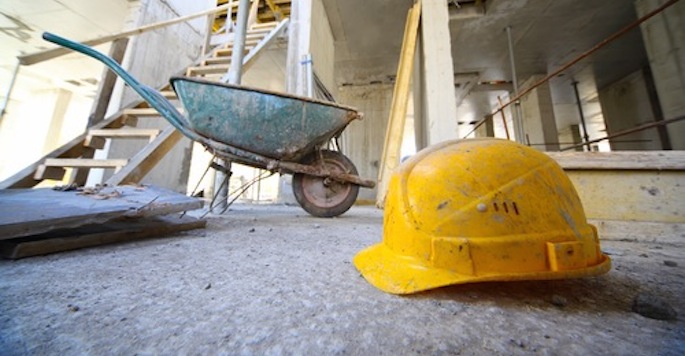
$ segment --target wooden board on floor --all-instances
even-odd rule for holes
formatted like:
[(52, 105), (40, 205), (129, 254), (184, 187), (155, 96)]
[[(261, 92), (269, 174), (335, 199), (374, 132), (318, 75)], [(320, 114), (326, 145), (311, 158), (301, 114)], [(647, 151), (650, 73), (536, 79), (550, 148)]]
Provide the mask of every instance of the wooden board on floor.
[(0, 240), (39, 234), (52, 230), (70, 228), (91, 224), (101, 223), (120, 217), (144, 217), (169, 214), (202, 208), (203, 204), (201, 200), (161, 188), (150, 186), (117, 186), (103, 188), (96, 194), (85, 194), (77, 191), (57, 191), (49, 188), (35, 189), (16, 189), (0, 190)]
[(54, 253), (107, 244), (126, 242), (204, 227), (206, 226), (206, 220), (201, 220), (187, 216), (168, 215), (145, 218), (127, 219), (121, 219), (101, 224), (92, 224), (70, 229), (60, 229), (37, 235), (0, 241), (0, 256), (9, 259), (16, 259)]

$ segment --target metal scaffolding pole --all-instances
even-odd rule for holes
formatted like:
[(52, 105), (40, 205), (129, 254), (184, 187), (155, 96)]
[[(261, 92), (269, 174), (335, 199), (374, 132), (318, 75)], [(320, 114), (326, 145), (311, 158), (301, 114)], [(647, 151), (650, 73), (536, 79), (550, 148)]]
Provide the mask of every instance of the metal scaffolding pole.
[[(241, 81), (245, 42), (249, 9), (249, 4), (250, 0), (240, 0), (238, 5), (237, 24), (235, 28), (233, 49), (229, 71), (222, 77), (222, 81), (231, 84), (240, 84)], [(231, 162), (227, 160), (221, 160), (217, 163), (226, 170), (217, 170), (214, 184), (217, 197), (215, 207), (223, 211), (228, 205), (228, 191), (230, 176)]]
[[(589, 136), (585, 120), (582, 104), (578, 90), (577, 86), (578, 82), (574, 80), (572, 84), (577, 102), (578, 110), (579, 110), (580, 120), (583, 131), (583, 139), (582, 143), (587, 143), (589, 140)], [(591, 148), (588, 145), (587, 149)], [(587, 146), (582, 146), (585, 147)]]
[[(519, 89), (516, 68), (512, 36), (511, 31), (511, 26), (507, 26), (506, 29), (508, 41), (510, 63), (512, 74), (512, 80), (514, 92), (514, 96), (518, 97), (519, 93)], [(524, 134), (525, 130), (524, 130), (521, 110), (519, 101), (517, 101), (514, 106), (512, 113), (514, 125), (515, 134), (515, 138), (517, 142), (521, 143), (525, 143)]]

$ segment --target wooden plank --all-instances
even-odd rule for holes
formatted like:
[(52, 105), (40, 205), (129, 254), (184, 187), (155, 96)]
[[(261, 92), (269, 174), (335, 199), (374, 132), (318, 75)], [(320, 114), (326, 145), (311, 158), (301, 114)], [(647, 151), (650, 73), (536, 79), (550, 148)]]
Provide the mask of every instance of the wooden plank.
[(164, 156), (168, 152), (179, 142), (183, 135), (172, 126), (167, 126), (156, 138), (130, 159), (129, 164), (124, 167), (109, 178), (106, 183), (111, 186), (129, 183), (136, 183), (141, 181), (144, 177)]
[(136, 108), (128, 109), (123, 113), (128, 116), (139, 117), (161, 117), (161, 115), (156, 109), (147, 107), (148, 108)]
[(552, 158), (558, 162), (564, 169), (575, 170), (685, 170), (685, 151), (619, 151), (615, 152), (545, 152)]
[[(218, 49), (214, 54), (215, 57), (229, 57), (231, 56), (233, 52), (233, 48), (226, 48), (222, 49)], [(244, 50), (244, 53), (248, 53), (252, 50), (253, 46), (246, 46)]]
[(11, 259), (16, 259), (103, 245), (108, 244), (127, 242), (205, 227), (207, 221), (185, 216), (168, 215), (164, 216), (135, 219), (129, 219), (112, 221), (101, 224), (93, 224), (71, 229), (62, 229), (28, 237), (0, 241), (0, 257)]
[[(252, 30), (263, 29), (269, 29), (269, 31), (274, 28), (278, 25), (280, 20), (276, 21), (274, 21), (261, 23), (257, 23), (252, 26)], [(248, 33), (252, 32), (253, 31), (248, 31)]]
[(398, 167), (400, 160), (400, 151), (406, 118), (410, 89), (410, 85), (414, 62), (421, 12), (421, 1), (417, 1), (409, 11), (406, 22), (402, 47), (392, 101), (382, 157), (379, 171), (376, 203), (378, 207), (383, 207), (390, 177), (393, 171)]
[(231, 65), (226, 65), (220, 64), (222, 65), (208, 65), (204, 66), (192, 67), (188, 68), (188, 76), (202, 75), (211, 74), (226, 73), (229, 69)]
[(164, 90), (160, 92), (164, 97), (170, 100), (178, 99), (177, 95), (176, 94), (173, 90)]
[(93, 137), (120, 138), (141, 138), (156, 137), (160, 133), (161, 129), (146, 129), (124, 128), (117, 129), (107, 129), (89, 130), (89, 136)]
[(67, 158), (63, 159), (59, 158), (50, 158), (46, 159), (43, 165), (50, 167), (76, 167), (99, 168), (116, 168), (125, 166), (128, 162), (128, 159), (97, 159)]
[(202, 208), (203, 201), (164, 189), (151, 186), (118, 186), (116, 187), (106, 187), (87, 195), (77, 191), (58, 191), (47, 188), (0, 190), (0, 240), (39, 234), (52, 230), (70, 228), (91, 224), (102, 223), (116, 218), (127, 217), (135, 218), (168, 214)]
[[(118, 129), (108, 129), (90, 130), (84, 142), (84, 146), (90, 147), (96, 149), (103, 149), (106, 143), (106, 138), (131, 138), (135, 139), (146, 138), (151, 141), (159, 134), (160, 130), (158, 129), (146, 129), (124, 128), (120, 128)], [(81, 156), (82, 159), (90, 157)], [(77, 185), (82, 185), (85, 183), (80, 183)]]

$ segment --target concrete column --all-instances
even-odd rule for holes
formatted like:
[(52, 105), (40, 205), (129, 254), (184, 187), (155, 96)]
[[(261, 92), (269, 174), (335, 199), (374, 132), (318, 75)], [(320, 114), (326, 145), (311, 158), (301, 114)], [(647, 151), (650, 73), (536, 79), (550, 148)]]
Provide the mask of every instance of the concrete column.
[[(339, 88), (339, 98), (342, 103), (355, 107), (364, 114), (364, 119), (352, 122), (344, 132), (342, 138), (343, 153), (351, 159), (355, 164), (361, 177), (373, 179), (378, 176), (380, 161), (383, 149), (383, 138), (385, 134), (392, 101), (393, 89), (393, 84), (372, 84), (370, 85), (348, 86)], [(360, 189), (358, 200), (363, 203), (371, 203), (376, 201), (377, 189)]]
[[(286, 91), (293, 94), (307, 96), (307, 87), (310, 79), (307, 70), (307, 64), (302, 62), (306, 55), (311, 55), (312, 59), (313, 72), (318, 76), (329, 90), (335, 92), (334, 73), (334, 40), (326, 12), (321, 0), (294, 0), (291, 4), (291, 13), (288, 34), (288, 47), (286, 67)], [(291, 186), (291, 176), (283, 176), (280, 181), (278, 199), (278, 203), (296, 203)]]
[[(607, 134), (611, 134), (625, 130), (644, 124), (655, 121), (653, 105), (650, 99), (644, 73), (640, 70), (631, 74), (620, 80), (602, 89), (598, 92), (607, 130)], [(611, 150), (662, 150), (662, 144), (657, 129), (648, 129), (619, 137), (610, 140)]]
[(478, 137), (495, 137), (494, 128), (493, 115), (489, 114), (485, 114), (485, 123), (478, 128), (475, 132), (475, 136)]
[(298, 95), (306, 95), (307, 87), (307, 78), (306, 67), (300, 63), (305, 55), (310, 53), (312, 17), (312, 0), (293, 0), (291, 6), (291, 15), (288, 33), (288, 48), (286, 68), (287, 73), (286, 78), (286, 88), (287, 92)]
[(66, 114), (72, 95), (70, 91), (63, 89), (58, 89), (54, 91), (54, 104), (52, 107), (52, 113), (50, 116), (50, 120), (47, 133), (44, 142), (43, 152), (48, 152), (59, 146), (61, 129), (64, 124)]
[(418, 83), (418, 92), (415, 96), (415, 106), (421, 113), (415, 113), (416, 123), (422, 123), (424, 127), (416, 132), (424, 136), (426, 142), (417, 142), (417, 148), (421, 148), (423, 144), (430, 145), (443, 141), (458, 138), (458, 130), (454, 84), (454, 76), (447, 2), (442, 0), (422, 0), (422, 16), (420, 30), (420, 38), (418, 50), (420, 58), (419, 63), (421, 75), (413, 77)]
[[(653, 77), (663, 114), (663, 119), (670, 119), (685, 115), (685, 56), (685, 11), (685, 2), (681, 1), (670, 7), (660, 14), (652, 18), (641, 25), (642, 34), (648, 56)], [(668, 125), (667, 129), (672, 149), (679, 150), (685, 149), (685, 122), (681, 121), (676, 123)], [(667, 1), (663, 0), (636, 0), (635, 5), (638, 16), (642, 16)]]
[[(545, 83), (531, 91), (530, 93), (521, 99), (521, 107), (523, 127), (525, 128), (525, 134), (521, 141), (525, 144), (532, 143), (532, 147), (544, 151), (558, 151), (559, 147), (559, 140), (552, 98), (549, 83)], [(523, 90), (542, 79), (545, 75), (534, 75), (523, 83), (522, 88)]]

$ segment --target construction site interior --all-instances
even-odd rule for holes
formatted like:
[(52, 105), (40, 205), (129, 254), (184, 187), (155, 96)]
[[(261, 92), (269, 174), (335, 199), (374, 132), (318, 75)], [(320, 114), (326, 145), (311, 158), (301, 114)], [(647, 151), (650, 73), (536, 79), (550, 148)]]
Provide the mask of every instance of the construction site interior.
[[(685, 0), (198, 0), (2, 0), (0, 10), (0, 354), (344, 354), (363, 355), (444, 354), (685, 355)], [(108, 57), (112, 64), (88, 52), (91, 47)]]

